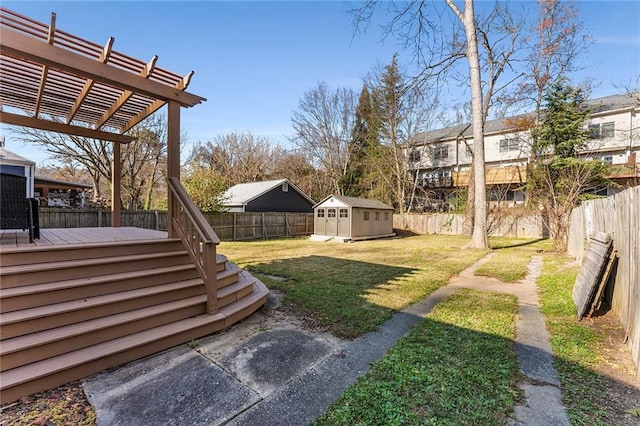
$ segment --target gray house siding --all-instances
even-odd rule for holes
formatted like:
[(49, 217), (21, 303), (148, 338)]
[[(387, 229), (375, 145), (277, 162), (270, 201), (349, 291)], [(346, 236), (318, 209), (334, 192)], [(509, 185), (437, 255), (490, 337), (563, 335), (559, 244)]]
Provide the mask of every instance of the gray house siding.
[(248, 202), (244, 211), (251, 212), (280, 212), (313, 213), (313, 203), (299, 193), (289, 184), (287, 193), (282, 190), (282, 184), (253, 200)]

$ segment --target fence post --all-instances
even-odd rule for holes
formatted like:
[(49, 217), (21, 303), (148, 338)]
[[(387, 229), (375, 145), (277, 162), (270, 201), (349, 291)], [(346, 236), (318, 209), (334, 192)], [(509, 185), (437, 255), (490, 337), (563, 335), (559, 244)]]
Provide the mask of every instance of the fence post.
[(97, 221), (98, 223), (98, 227), (102, 227), (102, 210), (97, 210), (98, 217)]
[(266, 228), (265, 217), (264, 213), (261, 213), (261, 217), (262, 231), (263, 235), (262, 236), (263, 239), (267, 239), (268, 237), (267, 231)]
[(235, 213), (232, 213), (233, 220), (232, 235), (232, 240), (235, 241), (236, 241), (237, 235), (236, 237), (237, 219), (237, 213), (233, 212)]
[(288, 219), (288, 215), (285, 211), (285, 220), (286, 236), (289, 237), (291, 236), (291, 234)]

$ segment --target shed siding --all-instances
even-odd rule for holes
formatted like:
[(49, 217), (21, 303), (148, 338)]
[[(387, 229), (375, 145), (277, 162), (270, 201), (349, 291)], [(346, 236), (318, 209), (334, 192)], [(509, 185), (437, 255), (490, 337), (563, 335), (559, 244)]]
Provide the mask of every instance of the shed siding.
[[(354, 238), (389, 234), (393, 233), (393, 228), (392, 211), (388, 210), (354, 208), (352, 218), (352, 233), (351, 237)], [(365, 213), (368, 213), (369, 219), (365, 221)], [(389, 214), (388, 217), (385, 221), (385, 213)], [(376, 219), (376, 212), (378, 215), (378, 219)]]
[(313, 204), (290, 185), (289, 184), (287, 193), (282, 190), (282, 184), (246, 204), (245, 212), (284, 212), (309, 213), (313, 212)]

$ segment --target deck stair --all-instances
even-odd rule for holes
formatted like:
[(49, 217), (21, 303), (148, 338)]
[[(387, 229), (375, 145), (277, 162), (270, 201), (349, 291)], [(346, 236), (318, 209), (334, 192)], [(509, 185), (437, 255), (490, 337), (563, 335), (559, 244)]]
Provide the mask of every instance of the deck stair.
[(266, 302), (268, 290), (260, 281), (230, 262), (223, 255), (217, 255), (217, 314), (206, 315), (206, 289), (187, 253), (178, 239), (160, 239), (122, 242), (6, 249), (0, 255), (0, 397), (2, 405), (22, 397), (66, 383), (224, 329), (251, 314)]

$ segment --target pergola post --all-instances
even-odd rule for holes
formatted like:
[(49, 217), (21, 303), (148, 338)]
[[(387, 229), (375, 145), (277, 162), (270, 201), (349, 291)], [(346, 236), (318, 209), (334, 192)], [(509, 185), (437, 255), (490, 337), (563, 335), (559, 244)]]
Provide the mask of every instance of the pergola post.
[(111, 196), (112, 227), (121, 227), (121, 147), (119, 142), (113, 142), (112, 180), (112, 198)]
[[(180, 179), (180, 103), (173, 101), (168, 101), (167, 124), (167, 179), (173, 178)], [(173, 222), (174, 216), (178, 214), (176, 210), (172, 192), (169, 189), (168, 194), (168, 234), (169, 238), (173, 238), (178, 237), (173, 227)]]

